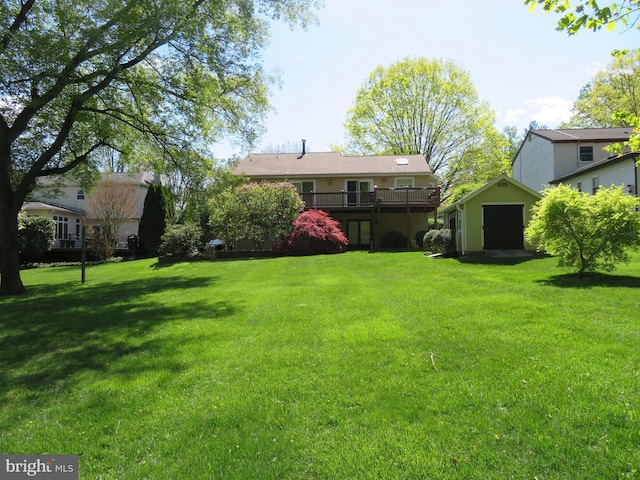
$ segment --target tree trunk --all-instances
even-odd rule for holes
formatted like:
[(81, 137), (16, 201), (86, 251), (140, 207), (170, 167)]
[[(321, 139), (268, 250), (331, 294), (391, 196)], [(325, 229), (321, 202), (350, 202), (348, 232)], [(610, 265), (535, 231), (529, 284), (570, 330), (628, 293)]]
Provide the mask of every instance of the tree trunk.
[(9, 205), (0, 204), (0, 295), (18, 295), (26, 293), (20, 275), (20, 264), (18, 234), (18, 224), (17, 215)]
[(7, 142), (7, 130), (0, 130), (0, 295), (17, 295), (27, 293), (20, 278), (20, 265), (18, 231), (18, 214), (22, 206), (22, 199), (18, 201), (12, 187), (11, 180), (11, 157), (10, 148)]

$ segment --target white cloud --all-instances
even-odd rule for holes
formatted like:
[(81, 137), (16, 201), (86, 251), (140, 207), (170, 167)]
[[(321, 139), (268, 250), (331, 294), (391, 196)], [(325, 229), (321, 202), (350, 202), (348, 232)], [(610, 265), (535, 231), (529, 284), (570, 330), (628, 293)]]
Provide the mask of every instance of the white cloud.
[(530, 116), (532, 120), (534, 120), (540, 124), (550, 127), (555, 127), (561, 123), (569, 121), (573, 105), (572, 101), (560, 97), (554, 96), (528, 100), (524, 103), (534, 111)]
[(518, 124), (520, 119), (527, 111), (523, 108), (519, 108), (515, 109), (509, 110), (504, 114), (504, 121), (507, 125), (511, 125)]

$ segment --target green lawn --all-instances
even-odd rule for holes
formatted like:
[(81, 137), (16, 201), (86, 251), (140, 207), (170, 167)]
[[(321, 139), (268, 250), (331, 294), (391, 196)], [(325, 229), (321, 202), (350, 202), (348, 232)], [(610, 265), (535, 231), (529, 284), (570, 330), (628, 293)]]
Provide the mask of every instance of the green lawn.
[(640, 477), (640, 255), (610, 276), (575, 278), (556, 268), (556, 259), (539, 258), (518, 262), (427, 258), (419, 252), (391, 253), (350, 252), (344, 255), (189, 263), (160, 266), (153, 259), (91, 267), (82, 286), (79, 268), (67, 267), (24, 271), (23, 279), (31, 294), (17, 298), (0, 298), (0, 453), (78, 453), (81, 479), (623, 479)]

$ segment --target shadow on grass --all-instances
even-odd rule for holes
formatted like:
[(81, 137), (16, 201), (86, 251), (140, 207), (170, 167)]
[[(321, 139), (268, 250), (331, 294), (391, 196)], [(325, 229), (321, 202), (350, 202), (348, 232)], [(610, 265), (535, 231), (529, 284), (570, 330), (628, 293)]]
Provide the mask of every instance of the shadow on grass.
[(533, 254), (528, 256), (500, 257), (495, 257), (488, 255), (473, 255), (458, 257), (457, 259), (460, 263), (465, 264), (508, 266), (512, 266), (540, 259), (546, 258), (549, 256), (542, 254)]
[(640, 288), (640, 277), (613, 275), (601, 273), (591, 273), (579, 275), (575, 273), (556, 275), (549, 278), (535, 282), (547, 286), (551, 286), (565, 288), (580, 288), (609, 287)]
[[(73, 384), (76, 375), (89, 371), (107, 371), (110, 364), (126, 357), (136, 358), (136, 362), (126, 362), (134, 367), (128, 373), (133, 374), (158, 367), (154, 364), (161, 359), (164, 370), (177, 371), (182, 367), (172, 354), (177, 347), (167, 338), (159, 339), (149, 334), (155, 327), (166, 322), (187, 321), (195, 318), (219, 321), (236, 313), (236, 305), (217, 300), (209, 293), (216, 278), (179, 278), (175, 277), (125, 281), (117, 283), (83, 287), (73, 283), (58, 285), (38, 285), (30, 288), (32, 294), (0, 302), (0, 399), (16, 388), (25, 390), (37, 400), (38, 392), (48, 389), (53, 385), (63, 388)], [(180, 291), (204, 289), (201, 301), (185, 302), (179, 300)], [(173, 290), (178, 300), (165, 303), (162, 296), (149, 294), (164, 292), (170, 295)]]
[(150, 268), (154, 270), (159, 270), (179, 264), (184, 263), (203, 262), (207, 262), (214, 268), (216, 263), (227, 262), (256, 261), (270, 260), (276, 258), (282, 258), (286, 256), (280, 255), (276, 257), (263, 256), (247, 257), (203, 258), (204, 259), (172, 259), (159, 261), (150, 265)]

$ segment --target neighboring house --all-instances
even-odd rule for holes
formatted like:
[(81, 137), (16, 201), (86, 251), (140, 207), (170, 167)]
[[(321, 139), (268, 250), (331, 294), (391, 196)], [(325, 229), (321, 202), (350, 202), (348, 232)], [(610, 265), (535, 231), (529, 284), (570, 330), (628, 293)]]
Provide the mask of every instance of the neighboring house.
[[(596, 165), (609, 168), (606, 164), (600, 163), (610, 158), (613, 154), (603, 149), (609, 144), (626, 142), (633, 132), (632, 128), (592, 128), (588, 129), (562, 129), (530, 130), (519, 149), (512, 163), (512, 174), (514, 179), (534, 190), (541, 191), (550, 184), (559, 183), (560, 179), (566, 178), (583, 169), (592, 168)], [(613, 184), (630, 185), (636, 185), (635, 174), (632, 169), (628, 169), (623, 177), (617, 177), (610, 183), (606, 182), (603, 175), (599, 180), (601, 185), (608, 186)], [(592, 191), (591, 185), (583, 183), (582, 187), (586, 191)]]
[(305, 209), (322, 209), (340, 223), (349, 241), (351, 248), (370, 248), (385, 247), (383, 239), (394, 236), (388, 232), (400, 232), (403, 246), (414, 246), (416, 234), (427, 229), (429, 223), (435, 221), (440, 203), (440, 189), (435, 178), (423, 155), (356, 156), (345, 156), (337, 152), (305, 153), (303, 144), (302, 154), (283, 153), (279, 154), (258, 154), (250, 155), (240, 162), (234, 170), (236, 175), (245, 175), (253, 181), (267, 181), (271, 182), (288, 181), (296, 187), (305, 204)]
[(542, 198), (538, 192), (504, 174), (441, 210), (445, 227), (450, 228), (456, 244), (455, 250), (461, 255), (489, 250), (505, 250), (536, 249), (527, 243), (524, 236), (524, 230), (531, 218), (531, 207)]
[[(88, 236), (100, 233), (101, 221), (91, 210), (87, 201), (91, 192), (85, 192), (79, 183), (67, 183), (61, 187), (56, 188), (56, 195), (47, 192), (53, 183), (48, 179), (44, 179), (40, 182), (43, 189), (35, 191), (33, 195), (37, 200), (25, 203), (23, 209), (27, 215), (38, 215), (50, 217), (56, 222), (56, 235), (55, 242), (52, 248), (56, 249), (67, 248), (81, 248), (81, 229), (84, 221), (88, 221), (91, 226), (91, 231), (86, 231)], [(150, 173), (112, 173), (102, 176), (115, 182), (128, 184), (133, 191), (136, 198), (137, 208), (133, 216), (124, 224), (120, 227), (117, 237), (117, 249), (128, 249), (128, 236), (137, 235), (139, 223), (144, 207), (144, 202), (148, 188), (154, 181), (160, 181)]]
[(581, 191), (591, 193), (595, 193), (600, 186), (608, 187), (614, 185), (623, 187), (625, 192), (634, 196), (638, 196), (638, 172), (639, 168), (637, 164), (640, 154), (636, 153), (629, 153), (596, 161), (579, 169), (572, 173), (556, 179), (550, 182), (552, 185), (563, 184), (568, 185)]

